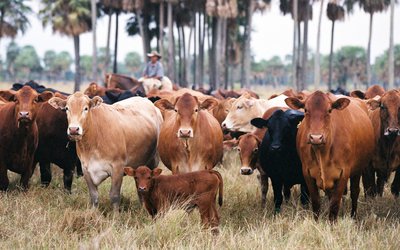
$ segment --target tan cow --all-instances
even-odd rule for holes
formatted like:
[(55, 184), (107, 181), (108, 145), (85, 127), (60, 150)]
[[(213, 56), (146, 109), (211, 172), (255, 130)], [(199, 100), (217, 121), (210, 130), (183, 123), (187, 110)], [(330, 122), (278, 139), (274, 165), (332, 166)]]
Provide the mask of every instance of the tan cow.
[(155, 105), (165, 113), (168, 112), (168, 116), (164, 114), (165, 120), (162, 126), (158, 148), (161, 159), (163, 162), (174, 174), (191, 172), (206, 169), (211, 169), (222, 160), (223, 152), (223, 136), (222, 131), (218, 122), (209, 111), (217, 105), (217, 101), (213, 98), (206, 99), (205, 101), (201, 102), (195, 97), (188, 93), (177, 98), (174, 104), (165, 99), (157, 101)]
[(159, 133), (162, 121), (161, 113), (149, 100), (139, 97), (133, 97), (116, 103), (112, 105), (102, 104), (102, 100), (99, 96), (90, 99), (79, 91), (69, 97), (65, 100), (55, 97), (48, 101), (53, 107), (65, 109), (67, 113), (68, 123), (67, 133), (72, 140), (76, 141), (77, 153), (81, 161), (85, 179), (89, 189), (91, 199), (91, 203), (94, 207), (98, 205), (98, 185), (104, 181), (107, 177), (111, 176), (112, 180), (110, 193), (110, 197), (114, 210), (118, 210), (120, 199), (120, 192), (124, 170), (127, 165), (134, 167), (142, 165), (146, 165), (152, 168), (156, 167), (158, 163), (156, 151)]
[(272, 99), (268, 100), (260, 99), (256, 99), (252, 97), (248, 94), (244, 94), (234, 101), (231, 106), (229, 110), (228, 114), (226, 118), (222, 123), (222, 127), (230, 131), (236, 131), (248, 133), (249, 132), (253, 132), (257, 129), (249, 123), (253, 118), (260, 117), (264, 114), (264, 112), (273, 107), (277, 107), (288, 108), (284, 100), (288, 97), (285, 95), (280, 95)]

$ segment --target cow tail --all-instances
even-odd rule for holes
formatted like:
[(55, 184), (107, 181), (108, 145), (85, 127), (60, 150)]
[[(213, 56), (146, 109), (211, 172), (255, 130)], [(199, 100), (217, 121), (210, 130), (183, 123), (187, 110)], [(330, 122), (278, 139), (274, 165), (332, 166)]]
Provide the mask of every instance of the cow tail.
[(219, 187), (218, 202), (219, 206), (222, 206), (223, 202), (223, 180), (221, 175), (218, 171), (212, 170), (212, 174), (213, 173), (218, 177), (219, 183)]

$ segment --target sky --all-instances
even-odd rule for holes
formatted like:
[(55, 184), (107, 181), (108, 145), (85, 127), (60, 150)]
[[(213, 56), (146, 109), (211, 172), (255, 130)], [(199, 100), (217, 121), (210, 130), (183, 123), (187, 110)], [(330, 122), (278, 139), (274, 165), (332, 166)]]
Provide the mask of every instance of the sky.
[[(254, 21), (251, 44), (251, 48), (256, 60), (267, 59), (277, 55), (283, 58), (287, 55), (292, 53), (293, 41), (293, 22), (290, 15), (283, 16), (279, 9), (279, 0), (273, 0), (271, 8), (262, 14), (258, 13), (254, 15)], [(36, 15), (30, 15), (31, 26), (25, 34), (17, 36), (15, 40), (19, 46), (29, 45), (33, 45), (41, 58), (47, 50), (64, 51), (68, 51), (73, 55), (74, 51), (74, 47), (72, 38), (53, 33), (51, 27), (43, 28), (41, 22)], [(346, 15), (344, 22), (335, 22), (335, 33), (334, 50), (346, 45), (351, 45), (367, 47), (369, 23), (369, 16), (357, 7), (352, 15)], [(371, 53), (371, 60), (374, 61), (375, 57), (383, 53), (389, 47), (389, 24), (390, 18), (389, 11), (382, 13), (374, 14), (373, 31)], [(128, 36), (125, 30), (125, 24), (131, 15), (124, 14), (120, 16), (119, 35), (118, 60), (122, 61), (128, 52), (135, 51), (142, 54), (142, 45), (140, 36), (132, 37)], [(325, 2), (321, 30), (321, 53), (328, 54), (330, 49), (330, 42), (331, 22), (326, 16), (326, 0)], [(315, 52), (316, 45), (318, 21), (320, 2), (316, 2), (313, 6), (313, 19), (309, 25), (309, 45)], [(105, 47), (106, 43), (108, 18), (104, 17), (98, 20), (97, 33), (98, 40), (97, 47)], [(80, 44), (81, 55), (92, 55), (92, 32), (81, 35), (81, 46)], [(400, 4), (397, 4), (395, 11), (394, 44), (400, 43)], [(6, 38), (0, 41), (0, 55), (4, 60), (5, 56), (6, 47), (11, 40)], [(30, 5), (36, 14), (40, 8), (39, 0), (32, 0)], [(111, 30), (113, 35), (115, 32), (115, 24), (113, 19)], [(111, 39), (111, 49), (114, 45), (114, 39), (112, 34)]]

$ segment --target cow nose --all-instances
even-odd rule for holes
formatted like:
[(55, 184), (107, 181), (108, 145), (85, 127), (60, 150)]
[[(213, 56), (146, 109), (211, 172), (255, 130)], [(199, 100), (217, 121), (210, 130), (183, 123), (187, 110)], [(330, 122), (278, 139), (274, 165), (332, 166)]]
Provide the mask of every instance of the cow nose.
[(309, 142), (314, 145), (319, 145), (324, 143), (324, 136), (321, 134), (313, 135), (315, 134), (310, 134), (309, 138)]
[(281, 146), (279, 145), (272, 145), (271, 147), (272, 151), (279, 151), (281, 148)]
[(222, 124), (222, 128), (225, 129), (227, 128), (226, 123), (224, 121)]
[(186, 138), (191, 137), (192, 133), (193, 132), (189, 129), (180, 129), (179, 132), (179, 137)]
[(395, 127), (391, 127), (387, 128), (384, 134), (384, 135), (388, 136), (389, 135), (398, 135), (400, 132), (399, 128)]
[(138, 190), (139, 192), (143, 192), (147, 190), (146, 189), (145, 187), (140, 187), (139, 185)]
[(20, 119), (21, 118), (28, 118), (29, 116), (29, 112), (25, 111), (23, 111), (19, 112)]
[(69, 134), (72, 135), (79, 135), (79, 127), (69, 127)]
[(250, 175), (254, 172), (253, 171), (251, 168), (247, 167), (242, 167), (240, 170), (240, 174), (243, 175)]

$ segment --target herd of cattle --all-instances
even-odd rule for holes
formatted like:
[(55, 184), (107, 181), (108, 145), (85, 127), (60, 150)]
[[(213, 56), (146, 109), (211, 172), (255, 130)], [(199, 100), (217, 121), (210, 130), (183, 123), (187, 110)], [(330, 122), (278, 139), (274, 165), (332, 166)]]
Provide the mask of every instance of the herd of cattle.
[[(301, 184), (301, 201), (304, 206), (310, 199), (314, 215), (318, 217), (320, 209), (320, 189), (329, 197), (329, 220), (336, 220), (343, 194), (347, 193), (347, 185), (349, 178), (352, 204), (351, 216), (356, 216), (361, 176), (366, 196), (382, 195), (385, 183), (392, 172), (397, 171), (390, 190), (395, 196), (399, 196), (400, 186), (400, 136), (400, 92), (396, 90), (385, 91), (381, 86), (372, 86), (366, 92), (354, 91), (348, 96), (329, 93), (288, 90), (267, 100), (250, 91), (227, 91), (219, 90), (211, 93), (170, 86), (167, 90), (158, 85), (143, 87), (143, 83), (133, 83), (121, 76), (106, 76), (107, 88), (92, 83), (85, 91), (68, 94), (42, 86), (32, 81), (25, 84), (14, 84), (11, 90), (0, 90), (0, 190), (7, 190), (9, 183), (7, 170), (21, 174), (21, 186), (26, 190), (35, 167), (39, 162), (42, 185), (48, 186), (51, 181), (51, 162), (64, 170), (64, 188), (70, 192), (75, 168), (78, 175), (83, 175), (88, 187), (92, 206), (98, 206), (98, 187), (106, 178), (111, 177), (110, 199), (114, 210), (119, 209), (121, 187), (124, 174), (134, 177), (140, 201), (152, 216), (174, 202), (184, 202), (188, 209), (198, 206), (203, 225), (214, 227), (219, 226), (219, 217), (215, 202), (222, 206), (223, 182), (221, 175), (212, 168), (222, 162), (224, 150), (237, 149), (241, 162), (240, 175), (250, 175), (258, 169), (261, 191), (261, 205), (265, 206), (269, 179), (273, 188), (275, 211), (279, 212), (284, 197), (289, 200), (292, 186)], [(160, 160), (174, 175), (160, 175), (161, 169), (157, 168)]]

